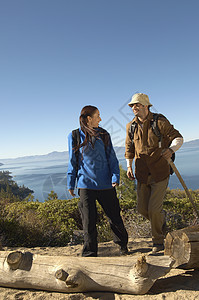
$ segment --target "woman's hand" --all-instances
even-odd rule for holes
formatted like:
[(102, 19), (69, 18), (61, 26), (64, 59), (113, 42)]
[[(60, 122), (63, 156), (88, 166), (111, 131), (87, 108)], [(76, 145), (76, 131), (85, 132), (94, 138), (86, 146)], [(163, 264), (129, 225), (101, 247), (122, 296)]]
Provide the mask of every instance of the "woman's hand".
[(119, 186), (119, 184), (117, 183), (112, 183), (112, 187)]

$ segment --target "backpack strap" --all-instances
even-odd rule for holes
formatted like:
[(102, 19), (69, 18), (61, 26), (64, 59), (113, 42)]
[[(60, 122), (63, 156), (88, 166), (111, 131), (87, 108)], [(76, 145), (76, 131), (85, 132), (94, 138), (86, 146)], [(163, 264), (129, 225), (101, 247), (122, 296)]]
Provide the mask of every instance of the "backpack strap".
[(76, 129), (72, 131), (72, 137), (75, 151), (76, 161), (76, 175), (78, 171), (79, 152), (79, 148), (77, 151), (76, 147), (80, 145), (80, 136), (79, 129)]
[[(158, 127), (157, 121), (158, 121), (159, 114), (155, 113), (153, 113), (153, 120), (151, 121), (151, 125), (153, 133), (158, 137), (159, 143), (159, 148), (161, 148), (162, 136)], [(133, 121), (130, 126), (129, 130), (130, 136), (132, 143), (132, 144), (134, 143), (133, 138), (134, 140), (134, 133), (138, 125), (137, 122)]]
[(130, 126), (129, 131), (132, 144), (134, 144), (134, 134), (136, 127), (137, 129), (138, 124), (134, 121), (133, 121)]
[(153, 113), (153, 121), (151, 121), (151, 125), (153, 133), (158, 137), (159, 147), (160, 149), (162, 145), (162, 136), (158, 127), (158, 119), (160, 115), (161, 114)]

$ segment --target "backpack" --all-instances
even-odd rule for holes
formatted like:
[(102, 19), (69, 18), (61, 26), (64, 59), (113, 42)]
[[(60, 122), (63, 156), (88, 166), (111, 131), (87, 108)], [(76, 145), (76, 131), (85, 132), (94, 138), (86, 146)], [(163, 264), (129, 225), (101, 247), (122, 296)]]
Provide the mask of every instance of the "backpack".
[[(72, 131), (72, 139), (74, 144), (74, 148), (75, 148), (80, 145), (80, 135), (79, 128)], [(100, 127), (101, 131), (103, 134), (101, 136), (103, 143), (104, 143), (106, 155), (107, 155), (106, 149), (107, 147), (105, 143), (105, 135), (107, 132), (106, 130)], [(75, 150), (76, 162), (76, 176), (78, 171), (79, 154), (79, 148), (76, 152)]]
[[(74, 144), (74, 148), (75, 148), (80, 145), (80, 136), (79, 129), (76, 129), (72, 131), (72, 139)], [(79, 148), (76, 152), (75, 150), (76, 162), (76, 176), (78, 171), (78, 166), (79, 152)]]
[[(153, 133), (158, 137), (158, 140), (159, 148), (161, 148), (162, 140), (162, 136), (158, 127), (158, 119), (160, 116), (165, 118), (162, 114), (154, 113), (153, 114), (153, 121), (151, 121), (151, 125)], [(130, 127), (130, 137), (131, 139), (133, 145), (134, 143), (134, 134), (135, 130), (137, 127), (137, 123), (134, 121), (133, 121)], [(171, 158), (173, 162), (175, 159), (175, 153), (173, 153)], [(170, 174), (172, 175), (174, 172), (172, 168), (170, 166)]]

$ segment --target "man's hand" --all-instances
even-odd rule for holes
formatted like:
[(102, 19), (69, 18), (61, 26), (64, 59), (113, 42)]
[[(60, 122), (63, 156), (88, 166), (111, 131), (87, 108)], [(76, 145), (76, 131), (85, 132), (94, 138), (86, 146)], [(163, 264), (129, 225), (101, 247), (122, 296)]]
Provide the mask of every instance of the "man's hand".
[(172, 149), (168, 148), (166, 150), (165, 148), (162, 152), (162, 156), (167, 160), (170, 159), (172, 155), (174, 152), (173, 153)]
[(77, 195), (74, 194), (74, 190), (70, 189), (68, 190), (70, 194), (70, 195), (74, 197), (75, 196)]
[(112, 183), (112, 187), (118, 186), (120, 184), (116, 183)]
[(127, 170), (127, 177), (131, 180), (135, 180), (135, 178), (133, 172), (132, 167), (128, 167)]

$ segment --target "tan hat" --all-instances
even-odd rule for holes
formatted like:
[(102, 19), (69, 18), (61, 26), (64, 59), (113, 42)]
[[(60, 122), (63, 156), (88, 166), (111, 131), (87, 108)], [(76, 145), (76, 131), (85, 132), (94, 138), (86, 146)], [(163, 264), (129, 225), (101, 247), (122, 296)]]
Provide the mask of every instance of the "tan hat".
[(133, 95), (130, 102), (127, 104), (131, 107), (133, 104), (138, 103), (142, 104), (143, 105), (152, 106), (152, 105), (149, 101), (149, 97), (145, 94), (141, 93), (137, 93)]

